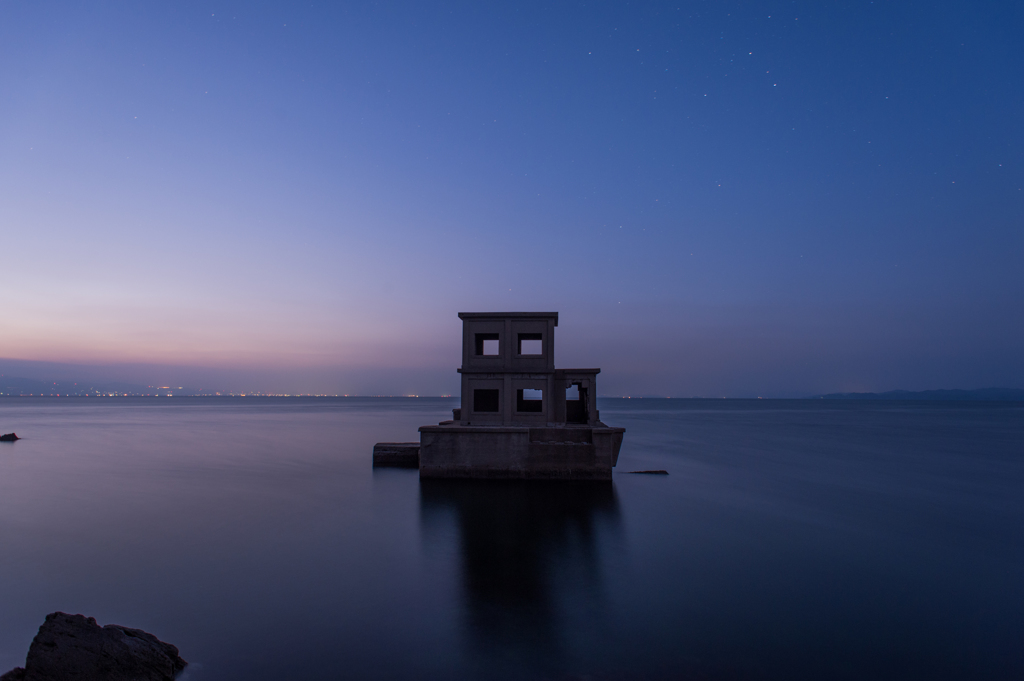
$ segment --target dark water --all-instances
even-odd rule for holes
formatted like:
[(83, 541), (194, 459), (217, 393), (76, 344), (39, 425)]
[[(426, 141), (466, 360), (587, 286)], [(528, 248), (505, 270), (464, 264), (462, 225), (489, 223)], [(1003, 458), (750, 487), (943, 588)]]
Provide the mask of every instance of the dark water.
[[(628, 429), (613, 485), (420, 483), (416, 471), (370, 469), (373, 442), (416, 439), (416, 427), (445, 418), (452, 399), (6, 399), (0, 400), (0, 432), (16, 431), (26, 439), (0, 447), (0, 672), (20, 663), (44, 614), (58, 609), (145, 629), (178, 646), (190, 664), (186, 679), (605, 679), (1024, 679), (1024, 408), (1023, 404), (644, 400), (603, 400), (602, 420)], [(652, 467), (668, 469), (668, 477), (623, 474)]]

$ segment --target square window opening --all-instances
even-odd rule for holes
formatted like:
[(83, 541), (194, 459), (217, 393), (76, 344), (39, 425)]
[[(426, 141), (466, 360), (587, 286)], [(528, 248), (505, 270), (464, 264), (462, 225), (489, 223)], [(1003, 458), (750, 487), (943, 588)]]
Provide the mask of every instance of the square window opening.
[(543, 338), (541, 333), (520, 333), (518, 336), (518, 355), (525, 355), (541, 356), (543, 353)]
[(475, 336), (475, 351), (477, 356), (496, 356), (500, 354), (499, 343), (499, 333), (477, 333)]
[(517, 412), (532, 413), (539, 413), (543, 412), (543, 390), (539, 389), (519, 389), (517, 392)]
[(496, 413), (500, 411), (499, 389), (475, 389), (473, 395), (473, 411), (479, 413)]

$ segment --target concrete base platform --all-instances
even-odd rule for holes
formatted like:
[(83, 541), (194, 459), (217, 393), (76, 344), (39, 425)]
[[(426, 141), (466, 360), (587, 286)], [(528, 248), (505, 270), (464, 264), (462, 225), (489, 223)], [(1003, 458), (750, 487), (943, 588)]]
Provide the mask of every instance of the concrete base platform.
[(446, 423), (435, 426), (420, 427), (419, 469), (421, 478), (551, 479), (568, 480), (611, 480), (625, 429), (608, 427), (603, 424), (594, 427), (572, 425), (540, 427), (518, 426), (466, 426)]
[(379, 467), (418, 468), (419, 462), (420, 442), (408, 442), (406, 443), (377, 443), (373, 450), (373, 467)]

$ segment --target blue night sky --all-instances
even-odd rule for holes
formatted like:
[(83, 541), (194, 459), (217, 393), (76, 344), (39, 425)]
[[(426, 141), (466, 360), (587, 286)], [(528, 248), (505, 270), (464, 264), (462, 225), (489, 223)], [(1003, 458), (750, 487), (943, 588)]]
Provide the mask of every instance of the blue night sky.
[(602, 367), (601, 394), (775, 397), (862, 390), (1024, 387), (1024, 9), (1015, 2), (337, 3), (68, 3), (0, 1), (0, 370), (55, 379), (89, 375), (141, 382), (185, 382), (227, 389), (375, 394), (457, 393), (461, 311), (558, 310), (557, 365)]

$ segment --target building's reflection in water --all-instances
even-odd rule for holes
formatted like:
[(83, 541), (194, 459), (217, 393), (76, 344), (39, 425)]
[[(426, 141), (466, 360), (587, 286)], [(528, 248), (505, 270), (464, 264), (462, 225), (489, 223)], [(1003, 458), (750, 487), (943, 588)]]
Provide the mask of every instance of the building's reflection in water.
[(509, 671), (526, 667), (557, 667), (565, 647), (568, 630), (588, 626), (602, 611), (602, 588), (600, 580), (599, 537), (618, 525), (618, 506), (612, 483), (579, 483), (424, 480), (420, 484), (422, 517), (427, 540), (447, 534), (444, 526), (454, 521), (460, 545), (464, 622), (471, 655), (495, 671), (494, 664)]

